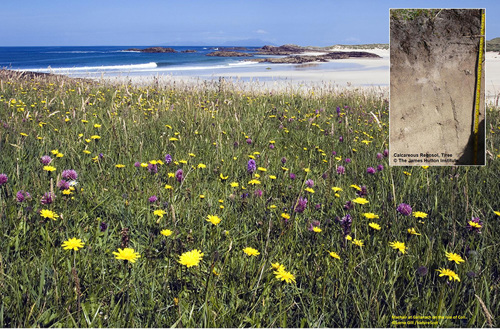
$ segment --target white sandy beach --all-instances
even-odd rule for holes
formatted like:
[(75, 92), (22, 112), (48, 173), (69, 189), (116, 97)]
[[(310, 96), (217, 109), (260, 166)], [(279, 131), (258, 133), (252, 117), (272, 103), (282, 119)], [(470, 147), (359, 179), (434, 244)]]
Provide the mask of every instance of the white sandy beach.
[[(335, 60), (328, 63), (311, 63), (295, 65), (281, 64), (269, 64), (267, 70), (248, 70), (244, 72), (228, 69), (221, 74), (201, 73), (195, 77), (186, 75), (173, 75), (166, 73), (159, 73), (155, 75), (141, 75), (104, 77), (107, 81), (118, 82), (131, 82), (135, 84), (168, 83), (178, 82), (188, 84), (202, 84), (208, 80), (218, 81), (220, 76), (224, 76), (224, 80), (236, 84), (244, 89), (247, 87), (269, 91), (298, 90), (296, 89), (308, 90), (326, 86), (335, 89), (355, 89), (360, 88), (379, 91), (388, 92), (390, 77), (390, 54), (388, 49), (367, 49), (363, 50), (382, 56), (379, 58), (359, 58)], [(499, 105), (500, 99), (500, 54), (496, 52), (487, 52), (485, 57), (486, 63), (485, 70), (486, 96), (487, 102)], [(361, 51), (358, 49), (330, 48), (334, 51)], [(352, 65), (348, 68), (338, 68), (335, 63)], [(316, 52), (310, 52), (305, 55), (319, 55), (324, 53)], [(248, 85), (246, 81), (253, 81)]]

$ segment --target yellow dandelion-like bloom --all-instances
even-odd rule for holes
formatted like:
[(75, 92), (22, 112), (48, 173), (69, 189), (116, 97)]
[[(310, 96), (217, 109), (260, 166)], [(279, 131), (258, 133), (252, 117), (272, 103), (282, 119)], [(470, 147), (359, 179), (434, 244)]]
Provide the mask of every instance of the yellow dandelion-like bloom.
[(262, 183), (258, 180), (254, 179), (251, 180), (247, 183), (250, 185), (258, 185)]
[(167, 184), (166, 186), (165, 184), (165, 189), (169, 190), (167, 189), (173, 189), (173, 187), (172, 186)]
[(63, 190), (62, 193), (64, 195), (68, 195), (72, 194), (72, 191), (69, 189), (65, 190)]
[(201, 194), (199, 196), (200, 199), (204, 199), (205, 197), (205, 195)]
[(317, 233), (323, 232), (322, 231), (322, 229), (316, 226), (312, 228), (312, 230)]
[(290, 219), (290, 215), (286, 213), (282, 213), (281, 216), (283, 218), (286, 220)]
[(346, 240), (351, 241), (352, 239), (353, 238), (349, 235), (348, 234), (345, 238)]
[(199, 163), (197, 167), (197, 168), (202, 169), (206, 168), (206, 165), (202, 163)]
[(379, 224), (372, 222), (370, 224), (369, 222), (369, 227), (370, 227), (376, 230), (381, 230), (381, 226)]
[(359, 197), (351, 201), (358, 204), (365, 204), (369, 203), (369, 201), (363, 198)]
[(135, 263), (137, 259), (141, 257), (139, 253), (135, 252), (136, 251), (132, 248), (123, 248), (125, 249), (118, 248), (118, 252), (113, 252), (113, 255), (114, 253), (116, 259), (130, 261), (131, 263)]
[(359, 185), (357, 185), (353, 184), (349, 186), (359, 191), (361, 191), (361, 187), (357, 186)]
[(81, 239), (72, 238), (68, 240), (63, 242), (62, 245), (63, 249), (68, 250), (73, 250), (78, 251), (79, 248), (83, 248), (84, 244)]
[(278, 270), (273, 272), (278, 280), (284, 281), (287, 283), (296, 283), (295, 276), (291, 273), (287, 271), (283, 269), (278, 269)]
[(389, 244), (393, 249), (397, 249), (402, 252), (401, 253), (405, 254), (407, 248), (404, 243), (405, 242), (393, 241), (395, 242), (390, 242)]
[(257, 179), (261, 177), (258, 173), (255, 173), (255, 178), (257, 178)]
[(422, 166), (423, 169), (428, 169), (430, 167), (428, 166)]
[(96, 140), (101, 139), (101, 136), (97, 135), (93, 135), (92, 134), (91, 139)]
[(21, 136), (27, 137), (29, 135), (25, 133), (20, 133)]
[(239, 184), (238, 182), (231, 182), (230, 185), (231, 187), (236, 188), (240, 185)]
[(257, 256), (261, 253), (258, 250), (251, 247), (247, 247), (243, 249), (243, 252), (249, 256)]
[(407, 172), (408, 171), (403, 171), (404, 174), (408, 176), (411, 176), (411, 173)]
[(461, 256), (455, 253), (451, 253), (445, 252), (445, 254), (449, 261), (453, 261), (457, 264), (459, 264), (466, 261), (461, 257)]
[(340, 197), (340, 194), (336, 193), (333, 195), (338, 198)]
[(217, 217), (219, 216), (213, 215), (208, 215), (206, 221), (210, 222), (214, 225), (218, 225), (221, 221), (221, 218)]
[(168, 141), (178, 141), (179, 139), (174, 137), (172, 137), (168, 139), (170, 140)]
[(378, 219), (379, 217), (379, 216), (373, 213), (363, 213), (363, 216), (368, 219)]
[(40, 216), (44, 218), (56, 220), (59, 216), (58, 214), (50, 210), (44, 209), (43, 208), (40, 212)]
[(60, 152), (56, 149), (52, 150), (51, 149), (51, 153), (54, 155), (56, 155)]
[(189, 267), (198, 266), (204, 255), (205, 254), (200, 251), (200, 250), (196, 249), (189, 251), (182, 254), (178, 262), (182, 265), (184, 265), (189, 268)]
[(314, 193), (315, 193), (314, 189), (313, 189), (309, 187), (304, 189), (306, 190), (304, 191), (306, 191), (313, 194)]
[(458, 275), (456, 273), (449, 269), (439, 268), (441, 269), (435, 270), (439, 272), (440, 272), (440, 277), (444, 276), (448, 276), (449, 280), (451, 281), (453, 280), (460, 281), (460, 279)]
[(311, 171), (310, 168), (304, 168), (304, 170), (307, 174), (308, 173)]
[(500, 216), (500, 211), (494, 211), (495, 214), (499, 216)]
[(43, 169), (44, 171), (51, 172), (56, 170), (56, 168), (52, 166), (44, 166)]
[(364, 245), (364, 244), (362, 240), (354, 239), (353, 238), (352, 243), (360, 247), (363, 247)]
[(274, 175), (269, 175), (269, 178), (273, 180), (275, 180), (277, 177)]
[(166, 214), (166, 213), (167, 212), (162, 209), (158, 209), (154, 211), (153, 214), (159, 216), (161, 218)]
[(257, 169), (262, 172), (266, 172), (268, 170), (266, 168), (262, 167), (258, 167)]
[(418, 211), (416, 211), (412, 213), (413, 216), (417, 218), (427, 218), (428, 214), (424, 212)]
[(481, 224), (477, 223), (473, 221), (469, 221), (468, 224), (472, 227), (476, 228), (480, 228), (482, 227)]
[(332, 189), (334, 192), (338, 192), (343, 191), (343, 189), (339, 187), (332, 187)]
[(340, 257), (336, 252), (330, 251), (329, 254), (331, 257), (339, 260), (341, 259)]
[(116, 164), (115, 167), (118, 168), (123, 168), (126, 166), (123, 164)]
[(415, 228), (410, 228), (407, 230), (408, 234), (415, 235), (421, 235), (421, 234), (416, 232)]
[(187, 154), (191, 157), (194, 157), (197, 156), (193, 153), (192, 153)]
[(57, 153), (59, 154), (56, 154), (57, 159), (58, 158), (61, 158), (65, 155), (61, 153)]
[(341, 161), (342, 159), (342, 157), (340, 156), (338, 156), (334, 158), (338, 161)]
[(83, 153), (90, 154), (91, 154), (91, 152), (87, 150), (84, 150)]
[(219, 176), (221, 180), (227, 180), (229, 176), (224, 176), (221, 172)]
[(101, 124), (94, 124), (94, 127), (97, 128), (101, 128)]
[(279, 270), (283, 270), (286, 268), (283, 265), (277, 262), (276, 263), (272, 263), (271, 266), (273, 269), (279, 271)]
[(167, 236), (167, 237), (173, 234), (173, 231), (172, 231), (168, 229), (165, 229), (160, 232), (160, 233), (165, 236)]

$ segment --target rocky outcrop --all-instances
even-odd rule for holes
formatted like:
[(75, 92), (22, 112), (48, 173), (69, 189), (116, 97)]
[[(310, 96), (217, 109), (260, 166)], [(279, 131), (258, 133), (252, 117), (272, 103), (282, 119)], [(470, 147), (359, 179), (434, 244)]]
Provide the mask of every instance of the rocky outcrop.
[(181, 53), (196, 53), (197, 51), (196, 50), (189, 49), (181, 51)]
[(220, 57), (251, 57), (254, 55), (247, 53), (232, 51), (215, 51), (211, 53), (209, 53), (205, 56)]
[(302, 53), (308, 51), (308, 49), (300, 46), (291, 44), (286, 44), (288, 45), (277, 46), (279, 47), (274, 46), (266, 45), (257, 51), (257, 54), (266, 55), (286, 55), (297, 54)]
[(259, 62), (276, 63), (301, 64), (305, 63), (318, 62), (326, 62), (330, 60), (340, 59), (357, 58), (379, 58), (381, 57), (373, 53), (365, 52), (329, 52), (329, 53), (322, 55), (313, 56), (301, 55), (282, 57), (274, 58), (259, 58), (251, 59), (251, 61)]
[(164, 47), (151, 47), (143, 49), (135, 48), (126, 49), (126, 51), (137, 51), (147, 53), (176, 53), (177, 51), (172, 48)]

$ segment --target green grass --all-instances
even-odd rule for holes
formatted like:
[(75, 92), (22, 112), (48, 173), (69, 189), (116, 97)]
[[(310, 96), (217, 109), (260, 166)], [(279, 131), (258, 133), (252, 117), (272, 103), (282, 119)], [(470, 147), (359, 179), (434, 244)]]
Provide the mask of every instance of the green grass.
[[(499, 280), (500, 231), (499, 226), (500, 164), (499, 151), (500, 118), (497, 109), (488, 108), (487, 165), (483, 167), (390, 167), (386, 158), (376, 159), (388, 146), (388, 100), (362, 91), (333, 92), (325, 88), (303, 93), (247, 93), (215, 83), (196, 88), (181, 85), (158, 87), (117, 86), (56, 78), (24, 78), (3, 73), (0, 83), (0, 172), (8, 175), (8, 182), (0, 187), (0, 327), (170, 327), (390, 327), (394, 316), (440, 316), (439, 327), (484, 327), (500, 323)], [(67, 196), (56, 187), (65, 168), (78, 171), (78, 186)], [(199, 265), (188, 268), (178, 262), (181, 254), (196, 248), (205, 254)], [(342, 227), (335, 219), (352, 215), (351, 237), (364, 241), (362, 248), (345, 239)], [(127, 245), (142, 256), (134, 263), (115, 259), (112, 252)], [(344, 205), (358, 196), (352, 185), (366, 186), (368, 204), (345, 209)], [(296, 283), (277, 280), (270, 264), (278, 262), (294, 275)], [(401, 215), (395, 210), (401, 202), (429, 215), (424, 219)], [(261, 168), (258, 186), (247, 184), (257, 176), (246, 171), (250, 155)], [(73, 237), (83, 240), (85, 247), (77, 251), (64, 250), (60, 244)], [(467, 230), (467, 222), (477, 216), (483, 223), (480, 234)], [(461, 282), (439, 277), (438, 267), (454, 270)], [(43, 171), (40, 156), (51, 155), (56, 172)], [(161, 160), (157, 174), (133, 164)], [(460, 254), (466, 261), (459, 265), (446, 260), (445, 251)], [(48, 208), (61, 216), (56, 220), (41, 218), (39, 211)], [(304, 213), (293, 211), (300, 196), (309, 199)], [(40, 204), (42, 196), (53, 189), (56, 198), (51, 205)], [(391, 248), (388, 242), (403, 241), (408, 249), (405, 254)], [(16, 200), (16, 191), (28, 191), (32, 198), (19, 204)], [(242, 250), (248, 246), (259, 250), (259, 256), (247, 256)], [(305, 191), (307, 179), (313, 179), (315, 194)], [(216, 226), (205, 220), (211, 214), (223, 220)], [(367, 175), (367, 167), (385, 166), (382, 171)], [(171, 175), (183, 168), (184, 180), (179, 182)], [(367, 226), (372, 220), (382, 226), (379, 232)], [(162, 219), (152, 213), (160, 208), (167, 212)], [(421, 277), (416, 270), (424, 265), (429, 272)], [(380, 216), (371, 220), (363, 217), (367, 211)], [(320, 234), (309, 230), (311, 224), (320, 225)], [(159, 232), (170, 228), (174, 233), (166, 238)], [(339, 253), (341, 260), (330, 257), (330, 250)], [(170, 154), (175, 162), (166, 164), (165, 155)], [(345, 166), (345, 175), (337, 174), (337, 167)], [(150, 204), (148, 197), (156, 195), (159, 201)], [(406, 233), (412, 226), (421, 236)], [(56, 150), (64, 156), (56, 158), (50, 151)], [(108, 228), (101, 232), (100, 223), (106, 222)], [(344, 189), (335, 196), (334, 186)], [(281, 213), (292, 215), (286, 222)]]

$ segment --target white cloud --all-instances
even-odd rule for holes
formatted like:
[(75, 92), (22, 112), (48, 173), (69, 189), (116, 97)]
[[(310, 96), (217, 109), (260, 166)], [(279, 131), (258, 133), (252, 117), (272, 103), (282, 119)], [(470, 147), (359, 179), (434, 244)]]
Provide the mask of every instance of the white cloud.
[(261, 29), (254, 31), (258, 34), (267, 34), (268, 32), (262, 29)]

